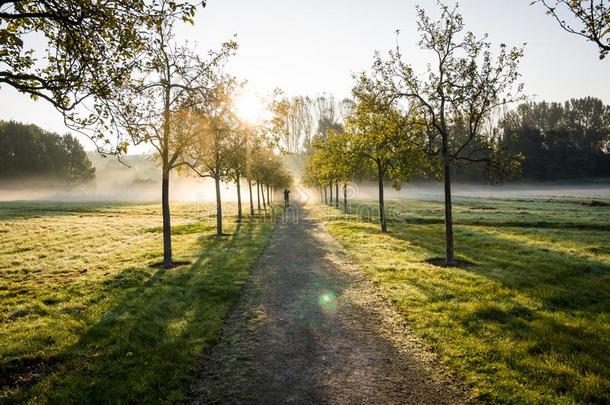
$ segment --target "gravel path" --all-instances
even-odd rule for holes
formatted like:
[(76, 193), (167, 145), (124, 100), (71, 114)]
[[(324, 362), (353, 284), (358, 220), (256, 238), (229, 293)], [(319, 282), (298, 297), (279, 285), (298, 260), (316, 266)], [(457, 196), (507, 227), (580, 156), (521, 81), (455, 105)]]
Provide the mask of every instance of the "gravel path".
[(357, 267), (349, 259), (343, 248), (335, 242), (321, 224), (311, 219), (307, 211), (296, 205), (290, 210), (297, 213), (279, 223), (239, 303), (228, 320), (220, 342), (203, 361), (201, 375), (192, 391), (194, 403), (248, 403), (265, 404), (288, 403), (315, 403), (352, 404), (356, 403), (411, 404), (417, 403), (436, 404), (467, 402), (465, 391), (452, 381), (434, 358), (410, 332), (403, 320)]

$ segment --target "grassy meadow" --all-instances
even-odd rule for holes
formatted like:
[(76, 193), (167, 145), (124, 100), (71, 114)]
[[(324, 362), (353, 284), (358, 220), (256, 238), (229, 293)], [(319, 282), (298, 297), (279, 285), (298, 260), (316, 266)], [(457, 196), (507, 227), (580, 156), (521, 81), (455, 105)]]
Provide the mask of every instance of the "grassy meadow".
[(408, 321), (412, 328), (473, 390), (474, 395), (483, 402), (506, 403), (610, 403), (610, 198), (582, 198), (501, 199), (483, 198), (457, 198), (454, 209), (455, 221), (455, 246), (458, 259), (473, 263), (466, 268), (445, 268), (434, 266), (426, 261), (444, 256), (443, 206), (439, 200), (392, 200), (387, 203), (389, 234), (382, 234), (377, 223), (377, 202), (366, 201), (350, 205), (348, 217), (336, 209), (317, 206), (317, 215), (324, 219), (332, 235), (345, 246), (355, 260)]
[(167, 271), (157, 266), (162, 260), (161, 212), (159, 205), (0, 202), (0, 367), (0, 403), (30, 402), (79, 403), (181, 402), (187, 398), (189, 383), (200, 365), (201, 353), (217, 339), (228, 311), (237, 298), (273, 227), (270, 221), (252, 220), (239, 225), (234, 220), (235, 208), (228, 204), (224, 231), (232, 235), (219, 239), (214, 236), (215, 222), (212, 206), (173, 205), (174, 260), (183, 262), (182, 266)]

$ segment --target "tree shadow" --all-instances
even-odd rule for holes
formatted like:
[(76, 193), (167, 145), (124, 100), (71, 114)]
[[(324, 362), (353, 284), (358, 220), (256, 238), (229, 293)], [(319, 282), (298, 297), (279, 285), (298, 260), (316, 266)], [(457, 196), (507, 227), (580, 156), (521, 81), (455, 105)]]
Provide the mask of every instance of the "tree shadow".
[(109, 209), (133, 206), (143, 204), (114, 202), (59, 202), (37, 201), (2, 201), (0, 204), (0, 220), (9, 220), (14, 221), (53, 216), (77, 216), (87, 214), (101, 213)]
[[(397, 274), (396, 268), (378, 269), (389, 273), (375, 275), (380, 278), (387, 277), (389, 293), (393, 295), (392, 284), (406, 283), (420, 294), (421, 298), (406, 298), (407, 305), (414, 305), (415, 314), (425, 311), (438, 311), (438, 321), (418, 320), (426, 325), (425, 334), (447, 336), (472, 342), (474, 337), (479, 340), (473, 358), (472, 369), (492, 374), (498, 372), (492, 366), (499, 363), (536, 384), (551, 388), (559, 397), (566, 394), (584, 402), (602, 403), (608, 399), (603, 389), (605, 378), (610, 371), (610, 342), (606, 323), (610, 313), (610, 265), (603, 261), (523, 244), (497, 233), (492, 234), (463, 226), (456, 226), (456, 251), (458, 258), (474, 262), (473, 266), (458, 269), (420, 266), (426, 259), (444, 255), (444, 237), (442, 225), (395, 224), (390, 233), (382, 234), (376, 227), (354, 221), (342, 224), (351, 232), (373, 235), (382, 235), (390, 240), (382, 242), (391, 246), (393, 240), (397, 242), (392, 248), (397, 250), (408, 245), (419, 258), (413, 262), (418, 266), (417, 274), (409, 274), (409, 269), (400, 270), (402, 275)], [(452, 350), (463, 351), (462, 343), (441, 342), (441, 346), (450, 346)], [(432, 312), (429, 319), (435, 319), (437, 312)], [(482, 287), (476, 285), (490, 282)], [(405, 299), (397, 294), (396, 299)]]
[[(597, 313), (610, 311), (607, 280), (610, 274), (610, 265), (601, 261), (561, 252), (552, 251), (542, 247), (528, 246), (497, 234), (479, 232), (471, 228), (456, 226), (455, 240), (457, 258), (475, 265), (463, 267), (465, 271), (492, 279), (509, 288), (542, 300), (546, 309), (568, 311), (585, 311)], [(430, 260), (444, 255), (444, 235), (442, 227), (426, 225), (395, 225), (386, 236), (408, 242), (426, 254)], [(358, 232), (370, 234), (382, 234), (376, 229), (350, 222), (350, 228)], [(536, 263), (536, 271), (532, 272), (532, 263)]]
[(127, 268), (115, 276), (100, 283), (100, 296), (115, 294), (119, 288), (128, 291), (112, 305), (112, 309), (100, 315), (98, 322), (87, 330), (76, 343), (57, 356), (58, 363), (29, 386), (15, 393), (8, 401), (18, 402), (35, 397), (41, 400), (63, 403), (155, 402), (179, 402), (185, 400), (185, 388), (197, 367), (203, 352), (208, 346), (216, 342), (227, 312), (240, 295), (241, 290), (261, 250), (268, 231), (263, 230), (260, 224), (246, 223), (239, 227), (231, 238), (208, 238), (203, 236), (197, 241), (203, 248), (194, 264), (167, 270), (152, 270), (145, 265)]
[[(538, 208), (534, 208), (536, 214), (529, 217), (529, 208), (509, 208), (503, 207), (497, 208), (489, 207), (479, 204), (476, 200), (468, 203), (454, 203), (454, 225), (490, 227), (542, 228), (546, 229), (598, 231), (610, 232), (610, 224), (606, 221), (599, 221), (594, 219), (599, 213), (594, 208), (580, 208), (579, 210), (585, 209), (585, 218), (575, 221), (568, 220), (564, 217), (550, 216)], [(403, 202), (388, 200), (385, 206), (386, 221), (388, 225), (405, 223), (410, 224), (444, 224), (443, 209), (439, 202), (427, 201), (428, 205), (415, 209), (410, 206), (405, 206)], [(348, 215), (373, 223), (379, 221), (379, 207), (377, 203), (356, 202), (348, 204)], [(580, 207), (584, 204), (577, 203)]]

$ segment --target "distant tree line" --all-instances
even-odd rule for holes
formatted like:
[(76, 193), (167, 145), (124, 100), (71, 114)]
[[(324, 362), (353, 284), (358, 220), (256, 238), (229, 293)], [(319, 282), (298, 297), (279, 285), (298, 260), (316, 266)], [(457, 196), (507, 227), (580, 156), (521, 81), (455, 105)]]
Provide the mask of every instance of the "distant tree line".
[[(521, 170), (515, 180), (548, 181), (606, 177), (610, 176), (610, 107), (597, 98), (588, 97), (580, 99), (572, 99), (564, 103), (550, 102), (534, 102), (522, 103), (515, 109), (506, 113), (500, 121), (496, 130), (503, 148), (511, 154), (521, 156)], [(484, 166), (456, 166), (456, 179), (464, 181), (481, 181), (484, 177)]]
[(311, 151), (315, 138), (326, 139), (329, 130), (341, 130), (342, 126), (341, 122), (345, 117), (352, 103), (349, 99), (338, 100), (331, 94), (321, 94), (314, 98), (302, 96), (287, 97), (279, 91), (270, 107), (273, 116), (272, 121), (273, 133), (282, 151), (288, 154), (300, 154)]
[(88, 183), (95, 179), (95, 169), (92, 164), (82, 146), (76, 138), (68, 134), (61, 136), (57, 134), (48, 132), (37, 126), (18, 123), (13, 121), (5, 122), (0, 122), (0, 180), (16, 180), (33, 177), (42, 178), (59, 182), (70, 188)]

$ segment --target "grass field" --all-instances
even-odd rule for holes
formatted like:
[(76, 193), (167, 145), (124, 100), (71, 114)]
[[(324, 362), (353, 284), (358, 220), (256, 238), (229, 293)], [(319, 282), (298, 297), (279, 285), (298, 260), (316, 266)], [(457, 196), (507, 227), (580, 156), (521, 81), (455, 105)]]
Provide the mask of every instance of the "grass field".
[(23, 402), (84, 403), (179, 402), (185, 399), (190, 381), (198, 368), (202, 352), (216, 340), (228, 310), (238, 297), (250, 271), (267, 241), (274, 225), (257, 220), (237, 226), (229, 207), (224, 231), (233, 235), (220, 239), (213, 236), (215, 219), (206, 215), (213, 210), (192, 205), (174, 205), (173, 212), (175, 260), (190, 263), (167, 271), (154, 266), (162, 261), (161, 218), (158, 205), (61, 204), (39, 203), (0, 203), (0, 403)]
[(474, 199), (460, 198), (455, 203), (455, 246), (458, 259), (473, 262), (469, 268), (443, 268), (428, 264), (426, 260), (444, 256), (443, 208), (440, 201), (403, 200), (388, 201), (389, 234), (382, 234), (376, 221), (376, 201), (351, 205), (349, 217), (334, 209), (318, 209), (318, 215), (326, 220), (328, 228), (404, 316), (417, 334), (473, 389), (474, 395), (483, 401), (509, 403), (610, 403), (610, 204), (608, 197), (591, 204), (591, 199)]

